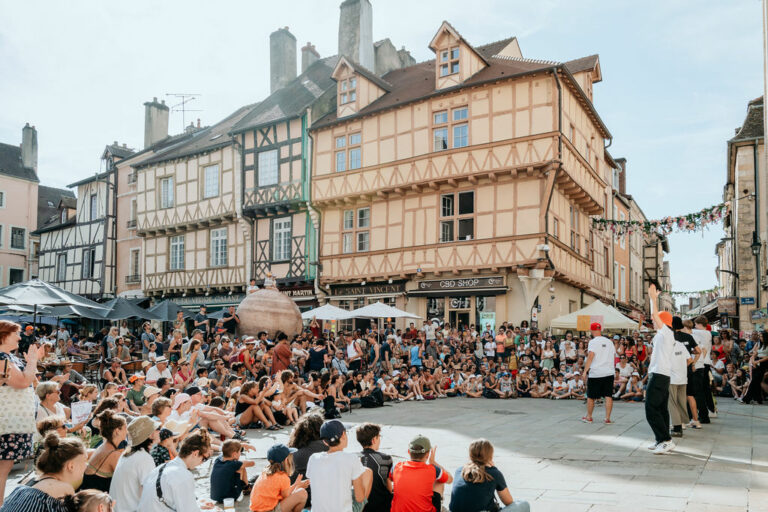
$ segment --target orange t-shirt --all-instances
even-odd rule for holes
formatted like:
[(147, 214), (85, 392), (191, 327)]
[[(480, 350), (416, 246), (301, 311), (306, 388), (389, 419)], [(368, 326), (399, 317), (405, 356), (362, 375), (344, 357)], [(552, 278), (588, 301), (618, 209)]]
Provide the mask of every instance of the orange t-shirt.
[(282, 491), (291, 487), (290, 479), (285, 472), (280, 472), (272, 475), (261, 474), (254, 484), (250, 497), (250, 510), (253, 512), (265, 512), (272, 511), (283, 498)]

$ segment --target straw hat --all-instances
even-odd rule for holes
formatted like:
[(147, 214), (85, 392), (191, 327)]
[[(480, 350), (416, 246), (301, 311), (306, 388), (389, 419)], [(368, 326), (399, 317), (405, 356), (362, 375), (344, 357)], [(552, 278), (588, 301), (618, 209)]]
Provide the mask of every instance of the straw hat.
[(160, 422), (154, 420), (147, 416), (139, 416), (132, 421), (128, 426), (128, 434), (129, 434), (132, 446), (136, 446), (141, 444), (149, 438), (155, 430), (156, 430), (161, 426)]

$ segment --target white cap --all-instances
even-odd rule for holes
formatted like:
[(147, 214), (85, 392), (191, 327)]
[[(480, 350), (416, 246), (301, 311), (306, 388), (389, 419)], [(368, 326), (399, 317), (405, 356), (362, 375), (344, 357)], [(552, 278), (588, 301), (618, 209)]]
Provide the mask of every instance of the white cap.
[(578, 370), (574, 372), (574, 375), (580, 375), (580, 373)]
[(638, 372), (634, 372), (630, 375), (634, 376), (638, 376), (638, 377), (640, 376)]

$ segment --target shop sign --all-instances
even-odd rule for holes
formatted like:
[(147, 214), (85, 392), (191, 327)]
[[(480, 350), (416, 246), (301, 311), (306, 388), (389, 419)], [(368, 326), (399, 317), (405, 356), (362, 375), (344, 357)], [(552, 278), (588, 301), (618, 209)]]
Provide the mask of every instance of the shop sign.
[(717, 300), (717, 305), (719, 314), (723, 315), (724, 314), (728, 316), (737, 316), (737, 302), (736, 297), (718, 297)]
[(479, 277), (421, 281), (419, 284), (419, 291), (433, 291), (442, 290), (447, 291), (454, 290), (495, 288), (504, 287), (504, 278), (499, 276), (497, 277)]
[(299, 288), (279, 289), (281, 292), (291, 298), (299, 298), (314, 297), (314, 289), (311, 287), (307, 287), (305, 288)]
[(363, 296), (377, 294), (396, 294), (405, 292), (405, 281), (390, 283), (368, 283), (364, 285), (331, 285), (332, 292), (333, 296), (358, 295)]
[(236, 304), (238, 304), (245, 298), (245, 294), (235, 294), (231, 295), (225, 294), (219, 294), (215, 295), (203, 296), (173, 297), (169, 299), (180, 306), (198, 306), (202, 305), (209, 306)]

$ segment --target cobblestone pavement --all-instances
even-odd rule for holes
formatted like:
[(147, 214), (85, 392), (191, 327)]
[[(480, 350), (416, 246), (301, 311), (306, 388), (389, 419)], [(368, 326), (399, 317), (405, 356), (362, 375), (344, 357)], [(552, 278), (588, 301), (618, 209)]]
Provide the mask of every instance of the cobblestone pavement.
[[(454, 398), (427, 402), (408, 402), (376, 409), (358, 409), (344, 415), (342, 420), (351, 427), (369, 420), (383, 425), (381, 450), (393, 455), (396, 461), (405, 458), (409, 439), (418, 433), (426, 434), (437, 447), (437, 462), (453, 472), (465, 462), (469, 441), (481, 437), (489, 439), (496, 446), (495, 463), (504, 474), (514, 498), (529, 500), (533, 511), (588, 511), (592, 512), (669, 510), (674, 511), (768, 511), (768, 407), (740, 405), (731, 400), (722, 400), (718, 417), (701, 431), (687, 429), (674, 454), (654, 455), (645, 448), (653, 439), (645, 420), (643, 404), (615, 404), (612, 425), (602, 424), (603, 407), (596, 408), (594, 425), (579, 421), (585, 410), (581, 401), (554, 401), (532, 399), (498, 400)], [(276, 442), (287, 442), (288, 433), (286, 429), (280, 432), (248, 431), (248, 438), (257, 449), (247, 457), (257, 462), (251, 473), (256, 474), (264, 466), (266, 449)], [(199, 498), (207, 498), (209, 461), (197, 470)], [(23, 470), (20, 466), (12, 475), (7, 491), (11, 491)], [(247, 511), (247, 498), (237, 504), (237, 511)], [(360, 450), (352, 432), (350, 450)]]

